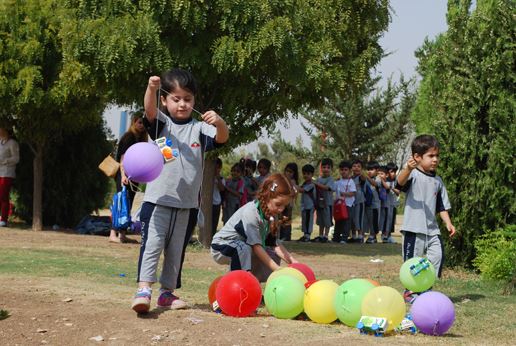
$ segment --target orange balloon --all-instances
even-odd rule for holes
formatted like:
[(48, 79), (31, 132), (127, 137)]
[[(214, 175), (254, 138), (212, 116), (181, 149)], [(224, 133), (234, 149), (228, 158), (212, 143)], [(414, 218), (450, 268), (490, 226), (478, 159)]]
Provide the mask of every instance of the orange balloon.
[(213, 305), (213, 303), (216, 299), (216, 291), (217, 285), (220, 280), (223, 276), (221, 275), (213, 280), (213, 281), (210, 285), (208, 292), (208, 297), (210, 305)]
[(370, 279), (365, 279), (371, 283), (375, 286), (381, 286), (380, 283), (377, 282), (377, 281)]

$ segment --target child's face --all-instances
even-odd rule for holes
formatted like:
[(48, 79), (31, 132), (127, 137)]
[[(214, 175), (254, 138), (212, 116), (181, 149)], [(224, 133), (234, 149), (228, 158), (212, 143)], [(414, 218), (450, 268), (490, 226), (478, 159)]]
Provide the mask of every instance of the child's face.
[(346, 179), (349, 178), (350, 174), (350, 169), (347, 167), (342, 167), (344, 168), (339, 168), (339, 171), (341, 175), (341, 177)]
[(418, 153), (414, 154), (414, 158), (418, 164), (421, 169), (426, 172), (435, 172), (439, 162), (439, 149), (437, 148), (430, 148), (426, 153), (421, 156)]
[(267, 175), (269, 172), (266, 166), (262, 164), (259, 164), (257, 167), (257, 169), (260, 175), (263, 176)]
[(362, 165), (360, 163), (356, 163), (352, 165), (352, 169), (351, 169), (354, 175), (361, 175), (362, 171)]
[(367, 171), (368, 177), (372, 178), (376, 177), (377, 173), (378, 175), (378, 170), (376, 169), (368, 169)]
[(286, 206), (290, 204), (291, 198), (290, 196), (279, 195), (279, 196), (269, 200), (268, 204), (267, 202), (267, 207), (271, 214), (274, 215), (282, 213)]
[(162, 105), (167, 109), (170, 115), (172, 115), (174, 119), (181, 120), (186, 120), (190, 118), (192, 110), (195, 104), (195, 99), (193, 94), (187, 90), (183, 89), (177, 86), (174, 90), (165, 96), (161, 96)]
[(218, 176), (219, 176), (221, 172), (222, 166), (218, 165), (216, 165), (215, 168), (215, 175)]
[(309, 182), (307, 181), (312, 181), (313, 175), (313, 173), (311, 172), (302, 172), (304, 181)]
[(378, 171), (378, 175), (381, 179), (385, 179), (386, 177), (386, 173), (383, 171)]
[(231, 173), (233, 179), (237, 179), (241, 177), (241, 171), (238, 169), (233, 169), (232, 168)]
[(286, 178), (293, 179), (294, 175), (294, 174), (293, 170), (292, 170), (288, 168), (284, 170), (284, 174), (288, 177)]
[(394, 170), (389, 170), (388, 176), (390, 178), (388, 179), (395, 180), (396, 176), (396, 171)]
[(330, 176), (331, 170), (331, 166), (329, 165), (322, 165), (321, 168), (321, 173), (323, 177), (327, 177)]

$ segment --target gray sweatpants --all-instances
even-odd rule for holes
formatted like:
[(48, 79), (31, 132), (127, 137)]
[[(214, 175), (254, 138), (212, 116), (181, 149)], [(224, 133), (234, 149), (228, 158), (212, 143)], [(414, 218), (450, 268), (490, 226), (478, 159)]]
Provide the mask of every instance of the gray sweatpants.
[[(226, 245), (211, 244), (211, 254), (216, 263), (221, 264), (229, 265), (229, 270), (242, 270), (249, 271), (261, 282), (265, 282), (272, 272), (269, 267), (264, 264), (254, 253), (251, 246), (243, 241), (239, 240), (235, 240)], [(266, 246), (265, 251), (279, 266), (281, 259), (272, 248)]]
[(140, 220), (142, 224), (142, 237), (138, 267), (138, 282), (157, 282), (157, 268), (162, 251), (164, 253), (163, 266), (159, 281), (162, 287), (172, 290), (181, 287), (181, 273), (186, 247), (196, 223), (197, 209), (180, 209), (153, 204), (146, 201), (142, 206), (140, 216)]
[(408, 231), (402, 231), (403, 235), (403, 246), (402, 248), (404, 261), (414, 257), (421, 257), (426, 256), (430, 262), (434, 265), (436, 272), (436, 276), (440, 278), (444, 261), (444, 246), (440, 235), (427, 236), (426, 234), (410, 232)]

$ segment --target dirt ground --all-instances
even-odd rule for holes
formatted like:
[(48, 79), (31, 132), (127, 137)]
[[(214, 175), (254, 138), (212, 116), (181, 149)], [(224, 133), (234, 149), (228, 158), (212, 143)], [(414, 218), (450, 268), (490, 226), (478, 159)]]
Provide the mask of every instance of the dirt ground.
[[(313, 345), (318, 343), (324, 345), (387, 343), (394, 344), (428, 343), (429, 339), (402, 335), (385, 338), (377, 338), (359, 335), (356, 331), (339, 323), (320, 325), (308, 321), (290, 320), (280, 320), (268, 315), (264, 308), (260, 308), (258, 316), (247, 318), (234, 318), (214, 313), (210, 310), (206, 296), (196, 297), (184, 295), (190, 304), (189, 309), (180, 311), (163, 311), (153, 310), (146, 316), (137, 316), (130, 308), (130, 302), (135, 286), (106, 284), (88, 278), (44, 277), (7, 274), (0, 274), (1, 285), (0, 296), (0, 308), (9, 311), (10, 317), (0, 321), (0, 345), (77, 345), (105, 343), (111, 345), (151, 345), (158, 344), (191, 345), (255, 345), (259, 343), (275, 345)], [(112, 257), (114, 261), (118, 260), (136, 263), (139, 249), (138, 244), (110, 244), (105, 237), (75, 235), (61, 232), (44, 231), (37, 233), (27, 230), (4, 229), (0, 229), (0, 249), (7, 248), (66, 250)], [(339, 256), (331, 256), (332, 266), (322, 263), (313, 266), (315, 273), (323, 271), (326, 277), (347, 277), (357, 274), (354, 263), (339, 261)], [(214, 265), (208, 251), (196, 251), (187, 253), (185, 268), (194, 268), (210, 269)], [(313, 255), (298, 255), (298, 260), (307, 263), (316, 263)], [(397, 270), (394, 262), (391, 267), (383, 269)]]

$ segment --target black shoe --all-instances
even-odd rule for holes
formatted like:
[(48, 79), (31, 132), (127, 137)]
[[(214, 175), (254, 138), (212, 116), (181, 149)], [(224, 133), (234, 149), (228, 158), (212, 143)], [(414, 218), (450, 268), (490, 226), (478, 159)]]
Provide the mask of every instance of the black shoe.
[(328, 238), (324, 237), (322, 237), (320, 241), (322, 243), (327, 243), (328, 242)]
[(309, 236), (305, 235), (304, 235), (298, 239), (298, 242), (310, 242), (310, 240)]
[(311, 240), (311, 242), (321, 242), (322, 238), (323, 237), (319, 236)]

